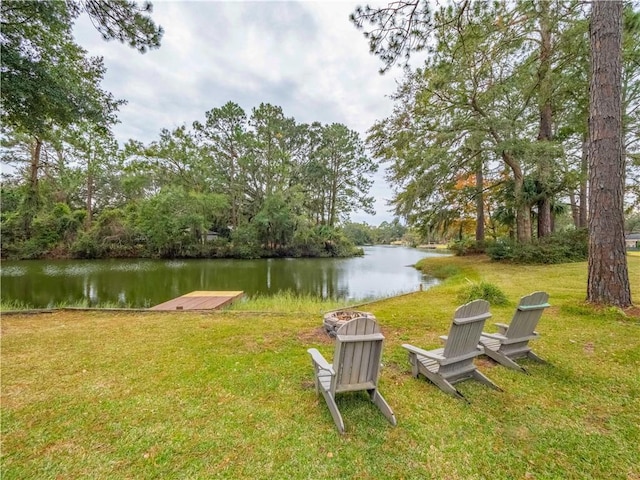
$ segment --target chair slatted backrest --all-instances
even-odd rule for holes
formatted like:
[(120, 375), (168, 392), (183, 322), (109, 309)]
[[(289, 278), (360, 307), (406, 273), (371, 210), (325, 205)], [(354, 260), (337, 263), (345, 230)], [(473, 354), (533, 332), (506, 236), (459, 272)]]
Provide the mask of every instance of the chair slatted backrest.
[(468, 354), (476, 350), (486, 319), (490, 318), (489, 307), (489, 303), (484, 300), (475, 300), (457, 308), (448, 336), (444, 350), (443, 356), (447, 358), (453, 358)]
[(522, 297), (504, 336), (510, 339), (527, 337), (533, 334), (545, 308), (550, 306), (548, 302), (549, 296), (546, 292), (538, 291), (529, 295)]
[(378, 380), (384, 336), (382, 334), (379, 326), (375, 320), (370, 318), (360, 317), (351, 320), (338, 329), (336, 337), (336, 345), (333, 366), (336, 373), (332, 387), (333, 392), (364, 390), (376, 388)]

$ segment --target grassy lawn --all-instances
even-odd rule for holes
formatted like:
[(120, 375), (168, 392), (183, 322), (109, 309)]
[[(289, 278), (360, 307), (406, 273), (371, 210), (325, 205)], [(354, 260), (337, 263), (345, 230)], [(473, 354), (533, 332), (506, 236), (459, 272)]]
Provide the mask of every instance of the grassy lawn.
[[(518, 266), (494, 264), (483, 258), (430, 258), (423, 268), (450, 278), (434, 289), (370, 304), (363, 308), (376, 314), (386, 336), (381, 391), (395, 412), (399, 426), (392, 428), (362, 392), (337, 398), (348, 432), (340, 437), (323, 400), (315, 394), (308, 348), (316, 347), (330, 360), (333, 343), (320, 332), (321, 312), (258, 314), (254, 312), (188, 313), (122, 313), (65, 311), (36, 315), (7, 315), (2, 318), (1, 361), (2, 479), (247, 478), (566, 479), (640, 479), (640, 317), (611, 308), (595, 310), (585, 304), (586, 263), (551, 266)], [(480, 369), (505, 390), (499, 393), (472, 381), (457, 385), (471, 403), (459, 402), (423, 379), (412, 379), (402, 342), (428, 348), (437, 346), (438, 336), (446, 333), (462, 289), (471, 281), (493, 282), (507, 294), (511, 305), (492, 308), (493, 320), (508, 322), (518, 298), (540, 288), (549, 292), (552, 307), (543, 314), (534, 350), (551, 364), (524, 362), (532, 375), (525, 375), (479, 359)], [(640, 256), (628, 256), (633, 297), (640, 305)]]

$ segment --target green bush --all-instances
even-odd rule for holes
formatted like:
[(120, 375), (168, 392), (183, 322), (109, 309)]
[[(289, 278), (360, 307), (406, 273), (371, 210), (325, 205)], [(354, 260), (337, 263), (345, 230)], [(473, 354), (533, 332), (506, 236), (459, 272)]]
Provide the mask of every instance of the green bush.
[(517, 244), (513, 241), (509, 239), (498, 239), (498, 240), (490, 244), (487, 248), (486, 252), (491, 259), (498, 261), (509, 260), (513, 260), (514, 256), (514, 251), (517, 247)]
[(287, 256), (298, 257), (345, 257), (364, 254), (363, 250), (357, 247), (338, 229), (324, 225), (317, 225), (312, 227), (301, 227), (296, 231), (291, 244), (288, 249)]
[(223, 258), (231, 256), (231, 245), (229, 239), (224, 237), (220, 237), (207, 241), (206, 241), (203, 247), (203, 257), (208, 258)]
[(447, 247), (450, 250), (457, 256), (461, 256), (479, 254), (484, 253), (486, 248), (484, 243), (475, 241), (474, 239), (466, 237), (466, 238), (455, 240), (449, 243)]
[(66, 249), (75, 237), (80, 225), (78, 218), (73, 215), (68, 205), (61, 203), (57, 203), (49, 210), (42, 210), (34, 217), (31, 223), (31, 236), (23, 243), (24, 251), (21, 255), (25, 258), (37, 258), (57, 248), (61, 248)]
[(535, 240), (527, 244), (519, 244), (511, 240), (501, 239), (487, 246), (487, 253), (491, 259), (498, 261), (509, 261), (522, 264), (552, 264), (585, 261), (588, 256), (588, 235), (586, 229), (574, 229), (555, 233), (547, 237)]
[(246, 225), (242, 225), (233, 230), (231, 237), (232, 245), (230, 251), (231, 255), (237, 258), (252, 259), (261, 257), (262, 249), (257, 239), (256, 233), (252, 225), (248, 224)]
[(20, 250), (19, 245), (24, 235), (23, 226), (23, 222), (21, 216), (17, 213), (12, 212), (8, 213), (3, 211), (0, 214), (0, 251), (3, 258), (7, 258), (20, 257)]
[(17, 243), (16, 246), (18, 252), (17, 258), (29, 260), (32, 259), (39, 259), (43, 257), (49, 250), (49, 246), (44, 244), (38, 239), (30, 238), (30, 239)]
[(460, 292), (459, 296), (459, 300), (464, 303), (467, 303), (477, 299), (482, 299), (487, 301), (493, 305), (504, 305), (508, 303), (506, 295), (496, 285), (482, 281), (477, 283), (471, 283)]
[(102, 250), (97, 240), (91, 235), (83, 231), (78, 237), (71, 247), (71, 253), (76, 258), (93, 259), (98, 258), (102, 255)]

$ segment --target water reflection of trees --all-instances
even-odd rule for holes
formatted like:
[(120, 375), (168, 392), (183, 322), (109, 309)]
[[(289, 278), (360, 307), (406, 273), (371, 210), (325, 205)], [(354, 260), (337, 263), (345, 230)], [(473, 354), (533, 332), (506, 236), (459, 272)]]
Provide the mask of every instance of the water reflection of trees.
[(167, 266), (166, 262), (145, 260), (146, 268), (120, 268), (119, 262), (133, 263), (137, 260), (111, 260), (107, 262), (96, 261), (90, 269), (75, 268), (73, 272), (66, 268), (50, 269), (46, 262), (33, 262), (19, 275), (3, 278), (2, 292), (5, 299), (18, 299), (35, 307), (43, 308), (63, 304), (119, 304), (137, 307), (148, 307), (195, 290), (244, 290), (248, 295), (263, 294), (271, 295), (283, 291), (319, 296), (323, 298), (339, 298), (348, 296), (348, 286), (339, 284), (339, 269), (331, 262), (274, 260), (202, 261), (186, 261), (180, 266)]
[[(249, 296), (257, 294), (271, 295), (283, 291), (335, 299), (346, 299), (354, 296), (387, 295), (409, 283), (412, 289), (418, 289), (420, 275), (413, 269), (401, 270), (414, 260), (395, 257), (400, 251), (381, 251), (382, 256), (363, 259), (305, 259), (235, 260), (188, 260), (177, 262), (153, 260), (62, 261), (56, 262), (38, 261), (20, 262), (19, 276), (14, 269), (2, 277), (2, 295), (5, 300), (16, 299), (36, 307), (53, 306), (60, 303), (79, 304), (87, 301), (91, 304), (121, 304), (136, 307), (148, 307), (196, 290), (243, 290)], [(2, 267), (12, 267), (10, 262)]]

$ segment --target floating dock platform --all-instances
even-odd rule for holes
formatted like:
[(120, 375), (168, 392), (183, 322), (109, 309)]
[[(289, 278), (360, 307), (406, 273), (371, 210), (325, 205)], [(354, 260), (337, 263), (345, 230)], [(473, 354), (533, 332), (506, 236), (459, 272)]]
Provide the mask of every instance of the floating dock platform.
[(245, 293), (242, 291), (194, 291), (150, 308), (150, 310), (168, 311), (193, 310), (211, 310), (220, 308), (228, 304), (241, 297)]

